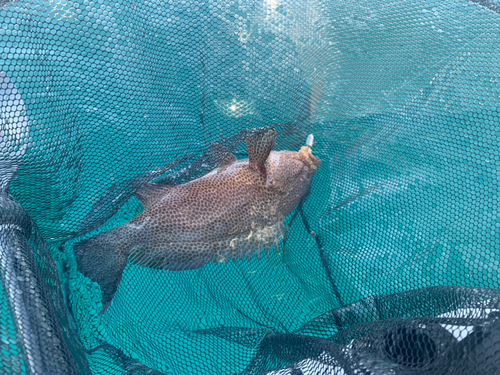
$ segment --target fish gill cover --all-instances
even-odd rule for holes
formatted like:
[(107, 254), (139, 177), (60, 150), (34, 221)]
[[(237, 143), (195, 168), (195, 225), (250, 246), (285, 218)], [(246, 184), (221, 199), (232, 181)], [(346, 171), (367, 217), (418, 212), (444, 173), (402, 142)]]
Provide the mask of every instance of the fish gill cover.
[[(500, 13), (498, 0), (397, 1), (265, 0), (253, 1), (88, 1), (0, 1), (0, 280), (0, 373), (13, 374), (388, 374), (494, 374), (500, 372), (499, 284), (500, 228), (498, 174)], [(79, 271), (74, 246), (128, 222), (143, 211), (139, 193), (147, 183), (178, 186), (205, 175), (226, 162), (231, 152), (238, 160), (249, 158), (244, 141), (268, 126), (277, 129), (274, 151), (298, 151), (310, 133), (315, 135), (314, 153), (321, 161), (309, 191), (285, 219), (286, 235), (279, 240), (280, 251), (247, 260), (210, 263), (193, 270), (175, 271), (143, 267), (129, 261), (109, 308), (102, 315), (102, 288)]]

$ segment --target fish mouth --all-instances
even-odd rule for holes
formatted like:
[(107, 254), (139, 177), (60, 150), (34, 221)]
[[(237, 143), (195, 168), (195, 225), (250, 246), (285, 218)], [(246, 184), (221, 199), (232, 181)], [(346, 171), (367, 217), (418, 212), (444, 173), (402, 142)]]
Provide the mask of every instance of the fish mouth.
[(315, 172), (320, 165), (320, 159), (313, 155), (310, 147), (308, 146), (302, 146), (298, 153), (298, 157), (307, 167), (311, 169), (313, 173)]

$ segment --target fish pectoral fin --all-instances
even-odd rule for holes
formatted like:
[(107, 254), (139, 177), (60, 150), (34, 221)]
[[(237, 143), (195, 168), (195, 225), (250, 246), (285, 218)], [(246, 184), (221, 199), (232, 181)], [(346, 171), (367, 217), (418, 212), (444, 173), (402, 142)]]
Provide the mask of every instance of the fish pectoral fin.
[(134, 193), (137, 198), (146, 209), (150, 206), (169, 190), (176, 186), (174, 185), (167, 185), (151, 183), (144, 183), (137, 188)]
[(265, 163), (276, 141), (277, 132), (274, 128), (258, 134), (257, 134), (246, 139), (247, 150), (249, 157), (249, 165), (251, 169), (266, 176)]

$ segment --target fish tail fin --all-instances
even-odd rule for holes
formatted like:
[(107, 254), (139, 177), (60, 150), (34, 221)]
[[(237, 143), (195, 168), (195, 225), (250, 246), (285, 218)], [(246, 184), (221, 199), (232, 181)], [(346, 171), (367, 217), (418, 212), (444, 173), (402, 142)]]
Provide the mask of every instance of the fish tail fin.
[(123, 227), (119, 227), (112, 230), (97, 235), (74, 244), (74, 253), (77, 261), (78, 269), (81, 273), (93, 281), (98, 283), (101, 289), (102, 297), (102, 308), (99, 314), (103, 314), (109, 306), (121, 280), (123, 271), (127, 263), (127, 259), (131, 248), (127, 242), (127, 237)]

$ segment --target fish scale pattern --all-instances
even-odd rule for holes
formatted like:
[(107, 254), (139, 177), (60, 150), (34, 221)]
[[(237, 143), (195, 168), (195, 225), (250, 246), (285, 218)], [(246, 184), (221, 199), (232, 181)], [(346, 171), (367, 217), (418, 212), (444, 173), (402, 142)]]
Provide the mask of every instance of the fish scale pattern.
[[(129, 222), (109, 231), (79, 242), (74, 245), (79, 271), (99, 285), (103, 296), (103, 313), (110, 304), (128, 260), (132, 263), (144, 267), (162, 270), (179, 271), (196, 270), (213, 261), (227, 263), (228, 260), (256, 256), (260, 260), (260, 253), (273, 247), (279, 252), (279, 241), (284, 236), (283, 220), (303, 198), (310, 188), (312, 178), (320, 163), (319, 159), (312, 154), (310, 147), (304, 146), (297, 152), (284, 151), (270, 152), (276, 137), (276, 129), (263, 128), (255, 137), (260, 137), (248, 147), (249, 159), (234, 160), (199, 178), (183, 184), (167, 185), (146, 183), (138, 187), (138, 194), (145, 209)], [(253, 146), (261, 140), (264, 145), (261, 149)]]
[[(174, 1), (144, 0), (0, 0), (0, 374), (365, 374), (500, 374), (500, 224), (499, 201), (500, 3), (496, 0), (345, 0), (196, 0)], [(308, 192), (269, 237), (278, 238), (281, 252), (209, 263), (198, 269), (173, 271), (126, 262), (118, 289), (102, 315), (102, 287), (79, 270), (75, 250), (84, 240), (88, 242), (144, 213), (144, 186), (151, 182), (174, 188), (211, 173), (230, 162), (249, 158), (247, 147), (264, 127), (277, 129), (274, 151), (298, 151), (310, 133), (314, 135), (313, 152), (321, 161)], [(247, 254), (242, 240), (232, 254)], [(102, 261), (92, 266), (103, 273)], [(208, 207), (220, 210), (214, 199)]]

